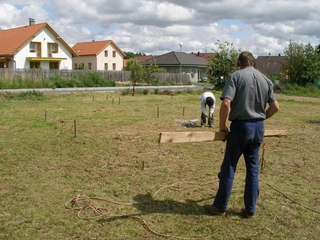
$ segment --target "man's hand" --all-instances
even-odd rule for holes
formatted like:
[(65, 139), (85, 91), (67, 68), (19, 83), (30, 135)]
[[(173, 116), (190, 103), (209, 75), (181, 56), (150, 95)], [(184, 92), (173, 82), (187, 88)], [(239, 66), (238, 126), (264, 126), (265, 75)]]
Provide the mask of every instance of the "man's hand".
[(229, 130), (227, 126), (223, 126), (225, 127), (220, 127), (219, 131), (222, 132), (229, 132)]

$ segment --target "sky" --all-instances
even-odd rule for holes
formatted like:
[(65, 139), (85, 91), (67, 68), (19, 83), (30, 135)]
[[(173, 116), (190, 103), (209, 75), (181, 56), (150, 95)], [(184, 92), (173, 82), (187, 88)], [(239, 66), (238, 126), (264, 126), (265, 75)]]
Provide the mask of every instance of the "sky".
[(29, 18), (33, 18), (37, 24), (46, 22), (72, 47), (79, 42), (110, 40), (114, 42), (125, 52), (142, 53), (148, 55), (159, 55), (174, 51), (181, 51), (187, 53), (206, 52), (210, 53), (217, 49), (217, 41), (232, 43), (236, 50), (253, 52), (253, 56), (282, 55), (290, 40), (296, 42), (305, 44), (310, 43), (314, 46), (320, 44), (320, 0), (314, 0), (223, 0), (173, 0), (169, 1), (159, 0), (33, 0), (26, 1), (21, 0), (0, 0), (0, 28), (5, 29), (29, 25)]

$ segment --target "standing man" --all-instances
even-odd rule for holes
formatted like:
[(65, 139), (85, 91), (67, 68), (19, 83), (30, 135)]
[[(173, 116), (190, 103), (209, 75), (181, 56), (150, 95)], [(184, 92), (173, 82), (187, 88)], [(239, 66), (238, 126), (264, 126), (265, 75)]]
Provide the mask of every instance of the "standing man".
[[(204, 205), (205, 210), (213, 215), (225, 215), (229, 198), (231, 193), (235, 173), (239, 158), (243, 153), (246, 167), (246, 174), (244, 194), (244, 207), (243, 211), (244, 217), (252, 217), (256, 211), (256, 203), (259, 193), (259, 150), (264, 137), (264, 120), (269, 118), (279, 110), (279, 105), (274, 94), (272, 81), (253, 67), (255, 59), (251, 53), (245, 51), (240, 54), (238, 58), (238, 66), (240, 70), (236, 71), (229, 76), (220, 98), (222, 101), (219, 114), (220, 116), (219, 130), (223, 132), (228, 132), (226, 148), (224, 158), (218, 175), (219, 179), (219, 188), (217, 192), (212, 205)], [(227, 117), (230, 122), (231, 120), (230, 131), (226, 125)]]
[[(206, 91), (208, 92), (204, 92), (200, 97), (201, 111), (201, 125), (203, 128), (206, 124), (206, 118), (208, 118), (208, 123), (209, 127), (212, 127), (214, 121), (213, 112), (214, 114), (215, 104), (216, 100), (213, 94), (213, 93)], [(206, 105), (208, 105), (209, 109), (209, 114), (207, 114), (206, 109)]]

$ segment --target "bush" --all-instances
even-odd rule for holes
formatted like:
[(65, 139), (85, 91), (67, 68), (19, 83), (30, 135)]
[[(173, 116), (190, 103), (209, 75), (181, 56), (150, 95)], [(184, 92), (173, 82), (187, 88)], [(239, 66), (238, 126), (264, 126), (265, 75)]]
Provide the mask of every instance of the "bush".
[(45, 98), (43, 94), (44, 93), (42, 93), (38, 91), (33, 90), (31, 91), (16, 93), (8, 92), (2, 93), (0, 94), (0, 98), (3, 98), (9, 100), (42, 100)]
[(81, 76), (80, 79), (85, 87), (112, 87), (116, 85), (114, 81), (110, 80), (106, 80), (98, 73), (94, 72), (90, 72), (86, 74)]
[(115, 81), (109, 80), (105, 80), (100, 74), (93, 72), (89, 72), (79, 77), (69, 78), (65, 78), (58, 76), (51, 77), (48, 81), (52, 83), (52, 88), (58, 88), (79, 87), (112, 87), (116, 86)]
[(52, 88), (62, 88), (71, 87), (70, 84), (70, 79), (59, 77), (61, 76), (56, 76), (52, 77), (47, 80), (50, 84), (49, 85), (53, 84), (52, 85)]
[(295, 83), (296, 84), (287, 84), (281, 88), (281, 93), (287, 94), (290, 95), (304, 96), (311, 97), (320, 97), (320, 89), (310, 84), (305, 87), (299, 85)]
[(97, 73), (89, 72), (83, 75), (79, 78), (82, 83), (84, 87), (97, 87), (104, 86), (103, 81), (104, 83), (104, 79)]
[(121, 95), (127, 95), (132, 94), (130, 89), (128, 88), (129, 89), (125, 89), (121, 91)]
[(174, 92), (170, 90), (163, 90), (161, 93), (161, 95), (172, 95), (170, 96), (174, 95)]
[(144, 89), (143, 92), (144, 95), (146, 95), (150, 92), (149, 91), (148, 89)]

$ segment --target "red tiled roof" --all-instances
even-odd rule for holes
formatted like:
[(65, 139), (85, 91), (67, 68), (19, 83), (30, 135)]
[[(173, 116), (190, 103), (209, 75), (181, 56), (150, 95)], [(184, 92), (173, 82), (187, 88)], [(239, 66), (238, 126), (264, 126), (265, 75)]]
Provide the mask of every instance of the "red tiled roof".
[[(17, 52), (18, 52), (21, 47), (29, 41), (39, 32), (46, 27), (56, 36), (59, 37), (59, 35), (46, 23), (38, 23), (40, 24), (35, 24), (22, 27), (15, 28), (4, 30), (0, 30), (0, 55), (13, 55)], [(76, 56), (76, 55), (67, 43), (61, 38), (59, 39), (72, 53), (72, 54)]]
[(202, 53), (198, 52), (196, 53), (192, 52), (191, 54), (195, 56), (199, 57), (208, 61), (212, 60), (212, 59), (214, 55), (214, 53)]
[(285, 65), (286, 61), (286, 57), (284, 56), (258, 56), (255, 62), (255, 67), (260, 71), (265, 74), (272, 75), (280, 75), (284, 65)]
[(21, 47), (26, 43), (38, 32), (46, 26), (46, 23), (42, 23), (40, 24), (36, 24), (29, 26), (20, 27), (6, 30), (1, 30), (0, 33), (0, 54), (3, 55), (12, 55), (18, 51), (20, 47)]
[(106, 41), (101, 41), (83, 42), (75, 44), (72, 48), (78, 55), (79, 56), (97, 55), (103, 51), (108, 45), (112, 44), (119, 52), (125, 56), (124, 52), (111, 40), (104, 40)]
[(138, 61), (138, 62), (143, 61), (145, 61), (153, 58), (157, 56), (135, 56), (134, 59)]

